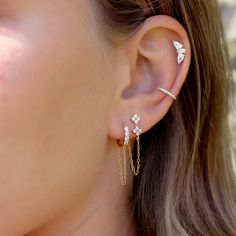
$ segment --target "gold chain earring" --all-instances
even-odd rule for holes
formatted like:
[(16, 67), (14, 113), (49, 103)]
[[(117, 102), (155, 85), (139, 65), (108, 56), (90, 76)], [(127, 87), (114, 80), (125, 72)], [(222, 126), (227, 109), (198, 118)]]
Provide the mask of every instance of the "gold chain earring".
[(140, 127), (139, 129), (138, 123), (140, 122), (141, 118), (136, 114), (134, 114), (131, 119), (132, 122), (134, 123), (135, 127), (133, 130), (133, 133), (136, 134), (137, 148), (137, 167), (135, 168), (130, 146), (129, 147), (129, 153), (131, 168), (135, 176), (137, 176), (139, 174), (140, 168), (140, 161), (141, 163), (140, 156), (140, 134), (142, 133), (142, 129)]
[[(121, 185), (125, 186), (127, 183), (127, 169), (126, 152), (126, 147), (129, 146), (129, 128), (126, 126), (124, 126), (124, 141), (117, 140), (118, 148), (118, 157), (119, 167), (120, 177)], [(121, 156), (121, 148), (123, 152), (123, 159)]]

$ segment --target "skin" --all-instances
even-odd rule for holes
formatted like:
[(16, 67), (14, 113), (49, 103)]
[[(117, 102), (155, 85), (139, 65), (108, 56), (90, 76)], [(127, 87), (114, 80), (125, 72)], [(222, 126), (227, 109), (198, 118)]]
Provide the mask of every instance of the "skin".
[[(191, 56), (187, 34), (181, 25), (169, 17), (161, 16), (148, 19), (142, 28), (121, 48), (111, 48), (103, 38), (97, 26), (92, 7), (87, 0), (43, 0), (39, 1), (33, 0), (6, 0), (1, 2), (0, 35), (0, 175), (0, 235), (16, 236), (23, 235), (41, 235), (45, 236), (58, 235), (135, 235), (133, 222), (129, 216), (130, 210), (128, 206), (131, 193), (132, 177), (129, 175), (129, 184), (125, 187), (120, 185), (117, 157), (116, 139), (123, 139), (122, 123), (126, 124), (132, 129), (133, 125), (129, 118), (136, 112), (142, 117), (140, 125), (144, 133), (158, 122), (166, 113), (174, 100), (155, 89), (160, 86), (170, 90), (173, 94), (177, 95), (187, 75)], [(173, 37), (183, 42), (188, 53), (185, 62), (179, 67), (176, 62), (176, 53), (171, 44)], [(135, 135), (130, 134), (132, 143)]]

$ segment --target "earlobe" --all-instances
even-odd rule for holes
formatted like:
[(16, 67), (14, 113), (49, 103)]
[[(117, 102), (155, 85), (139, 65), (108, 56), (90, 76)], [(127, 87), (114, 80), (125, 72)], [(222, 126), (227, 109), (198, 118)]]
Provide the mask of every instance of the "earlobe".
[[(130, 74), (126, 75), (130, 82), (129, 86), (124, 89), (120, 99), (119, 116), (120, 121), (131, 127), (130, 121), (126, 118), (135, 113), (139, 114), (143, 118), (140, 123), (143, 133), (147, 131), (163, 118), (176, 98), (186, 78), (190, 64), (191, 58), (191, 50), (189, 40), (186, 32), (182, 25), (177, 21), (169, 16), (160, 15), (151, 17), (145, 21), (143, 25), (127, 43), (126, 47), (128, 52), (128, 56), (130, 67)], [(122, 138), (122, 126), (114, 123), (110, 125), (110, 135), (117, 139)], [(118, 127), (121, 132), (118, 132)]]

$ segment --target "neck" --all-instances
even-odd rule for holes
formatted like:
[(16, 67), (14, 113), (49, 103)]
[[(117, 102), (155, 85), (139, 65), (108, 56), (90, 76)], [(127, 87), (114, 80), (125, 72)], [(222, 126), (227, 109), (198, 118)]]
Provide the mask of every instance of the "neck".
[(35, 231), (27, 236), (35, 236), (39, 235), (48, 236), (55, 236), (53, 235), (62, 236), (66, 235), (75, 236), (91, 236), (96, 234), (98, 236), (106, 235), (121, 236), (119, 235), (128, 236), (132, 236), (136, 235), (135, 233), (133, 220), (130, 214), (130, 206), (131, 178), (128, 178), (129, 184), (125, 187), (120, 184), (119, 176), (118, 161), (117, 163), (116, 149), (110, 145), (111, 147), (108, 151), (108, 157), (104, 163), (104, 167), (101, 171), (101, 173), (96, 183), (92, 188), (87, 198), (82, 207), (81, 206), (66, 213), (61, 217)]

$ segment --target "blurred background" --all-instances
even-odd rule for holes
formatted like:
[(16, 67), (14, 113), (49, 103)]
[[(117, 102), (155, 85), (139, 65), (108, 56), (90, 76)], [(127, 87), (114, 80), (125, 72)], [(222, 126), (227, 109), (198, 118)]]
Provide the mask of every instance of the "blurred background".
[[(234, 83), (235, 93), (236, 91), (236, 0), (219, 0), (219, 1), (221, 8), (223, 20), (227, 37), (229, 44), (230, 54), (232, 62), (232, 66), (234, 77)], [(233, 145), (234, 157), (236, 157), (236, 106), (236, 93), (234, 99), (235, 104), (233, 105), (232, 106), (232, 110), (231, 114), (230, 119), (231, 124), (233, 133), (232, 132), (233, 138)]]

